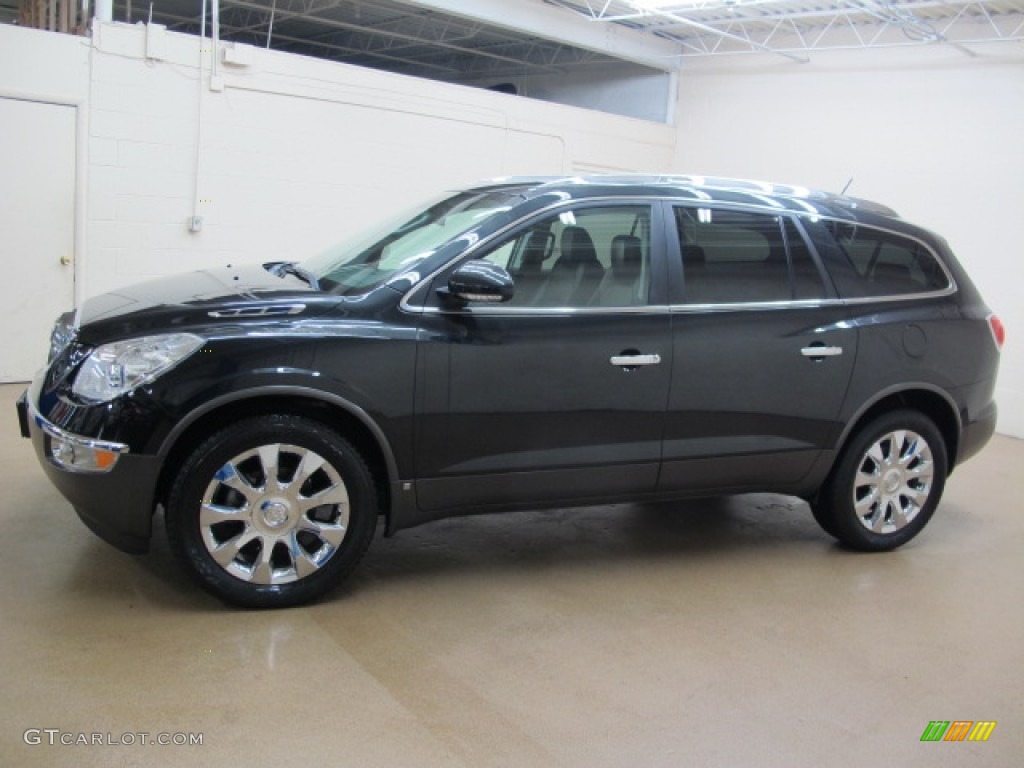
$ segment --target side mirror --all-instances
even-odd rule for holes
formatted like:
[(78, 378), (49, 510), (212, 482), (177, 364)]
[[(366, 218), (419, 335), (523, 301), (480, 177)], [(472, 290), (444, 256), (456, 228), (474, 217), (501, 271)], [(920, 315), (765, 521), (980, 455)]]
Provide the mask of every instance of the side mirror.
[(514, 296), (514, 284), (512, 278), (504, 268), (484, 260), (469, 260), (462, 265), (449, 277), (447, 290), (442, 289), (441, 293), (464, 302), (500, 303), (508, 301)]

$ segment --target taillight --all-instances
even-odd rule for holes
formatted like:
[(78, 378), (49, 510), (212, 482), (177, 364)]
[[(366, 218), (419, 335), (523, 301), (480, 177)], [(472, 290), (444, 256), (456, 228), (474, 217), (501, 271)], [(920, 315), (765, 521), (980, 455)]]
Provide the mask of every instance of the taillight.
[(999, 350), (1003, 347), (1005, 339), (1005, 329), (1001, 320), (994, 314), (990, 314), (987, 319), (994, 340)]

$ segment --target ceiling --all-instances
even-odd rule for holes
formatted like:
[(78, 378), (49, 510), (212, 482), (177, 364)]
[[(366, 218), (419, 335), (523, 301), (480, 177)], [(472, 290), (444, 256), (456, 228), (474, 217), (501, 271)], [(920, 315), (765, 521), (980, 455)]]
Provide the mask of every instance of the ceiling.
[[(620, 63), (624, 60), (665, 71), (677, 70), (683, 57), (766, 52), (804, 62), (817, 50), (947, 44), (972, 57), (972, 45), (988, 41), (1024, 42), (1024, 0), (676, 0), (364, 0), (220, 0), (220, 38), (450, 82), (498, 82), (532, 74), (558, 74)], [(199, 34), (202, 0), (114, 0), (114, 21), (138, 22), (149, 18), (174, 30)], [(20, 0), (0, 0), (0, 21), (15, 21)]]
[(553, 3), (592, 20), (623, 25), (680, 43), (684, 57), (764, 52), (773, 52), (803, 62), (811, 52), (829, 49), (870, 48), (937, 44), (953, 45), (967, 55), (975, 55), (969, 45), (991, 41), (1021, 42), (1024, 38), (1024, 0), (732, 0), (635, 0), (552, 0)]

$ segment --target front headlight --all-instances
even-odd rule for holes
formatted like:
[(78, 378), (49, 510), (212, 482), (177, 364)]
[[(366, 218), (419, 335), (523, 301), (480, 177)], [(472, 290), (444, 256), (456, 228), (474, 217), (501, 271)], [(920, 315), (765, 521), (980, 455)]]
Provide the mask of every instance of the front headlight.
[(107, 401), (132, 390), (152, 380), (189, 356), (205, 343), (205, 339), (189, 333), (177, 333), (143, 337), (105, 344), (93, 350), (80, 369), (73, 384), (73, 392), (84, 399), (99, 401)]

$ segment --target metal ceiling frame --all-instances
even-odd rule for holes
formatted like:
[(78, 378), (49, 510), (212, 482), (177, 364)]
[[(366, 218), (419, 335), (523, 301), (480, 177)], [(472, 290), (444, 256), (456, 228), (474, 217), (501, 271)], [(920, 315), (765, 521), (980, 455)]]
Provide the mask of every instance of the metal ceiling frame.
[(680, 43), (684, 56), (707, 56), (767, 52), (798, 61), (808, 61), (807, 53), (823, 50), (899, 47), (932, 44), (946, 44), (970, 56), (976, 55), (967, 45), (984, 43), (1024, 41), (1024, 0), (840, 0), (827, 6), (791, 0), (686, 0), (658, 7), (635, 0), (546, 0), (595, 23), (627, 25)]
[[(219, 0), (220, 28), (225, 39), (342, 61), (453, 81), (483, 77), (497, 79), (533, 74), (564, 74), (570, 69), (621, 64), (622, 58), (602, 50), (597, 41), (615, 38), (618, 50), (625, 49), (631, 59), (643, 58), (641, 43), (645, 44), (648, 58), (666, 72), (678, 67), (680, 49), (676, 43), (617, 26), (613, 35), (583, 23), (577, 17), (533, 0), (523, 5), (557, 15), (568, 29), (583, 30), (586, 45), (578, 45), (567, 31), (535, 35), (509, 22), (519, 20), (513, 13), (502, 26), (493, 24), (480, 12), (455, 16), (441, 10), (434, 12), (426, 0), (395, 0), (385, 3), (349, 0)], [(198, 33), (201, 18), (161, 9), (153, 18), (174, 30)], [(123, 18), (131, 0), (118, 0), (115, 18)], [(358, 24), (351, 18), (362, 14), (363, 18)], [(335, 9), (348, 12), (332, 14)]]
[[(562, 74), (583, 68), (623, 66), (625, 61), (669, 74), (677, 72), (684, 57), (766, 53), (805, 63), (815, 51), (931, 45), (946, 45), (973, 57), (975, 43), (1024, 42), (1024, 0), (675, 0), (396, 0), (217, 0), (222, 36), (229, 40), (448, 81), (480, 82), (538, 74)], [(133, 23), (153, 14), (151, 21), (196, 35), (201, 26), (200, 0), (143, 0), (129, 0), (100, 0), (107, 7), (116, 4), (115, 19)], [(16, 13), (21, 0), (0, 0), (0, 13)]]

